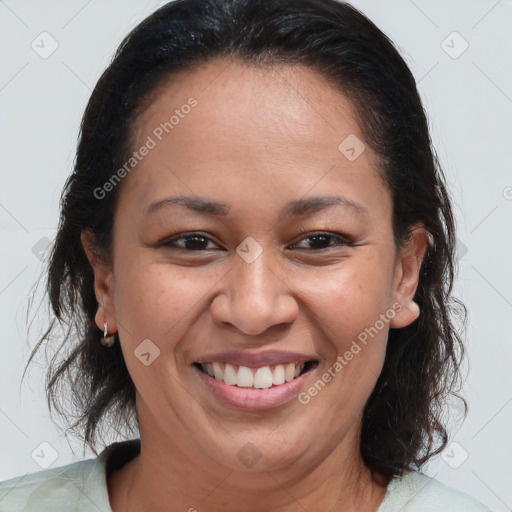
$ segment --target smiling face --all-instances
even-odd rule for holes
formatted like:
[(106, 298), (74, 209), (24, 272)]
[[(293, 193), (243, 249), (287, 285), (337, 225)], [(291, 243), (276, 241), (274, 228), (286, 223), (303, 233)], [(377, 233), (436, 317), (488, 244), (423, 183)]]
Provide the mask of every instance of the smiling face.
[[(406, 247), (398, 250), (393, 243), (391, 195), (379, 175), (378, 160), (367, 144), (359, 156), (363, 136), (352, 104), (315, 71), (304, 67), (255, 68), (246, 64), (216, 60), (171, 77), (140, 117), (134, 129), (134, 148), (151, 147), (123, 180), (115, 214), (112, 267), (95, 266), (95, 287), (101, 307), (96, 320), (100, 329), (107, 320), (110, 332), (118, 331), (125, 361), (137, 390), (137, 409), (143, 449), (184, 454), (204, 473), (222, 468), (235, 472), (283, 471), (288, 475), (307, 472), (326, 460), (359, 461), (357, 437), (365, 404), (377, 380), (384, 361), (388, 328), (409, 325), (419, 314), (412, 301), (424, 248), (423, 238), (413, 237)], [(276, 377), (275, 366), (289, 363), (310, 361), (297, 379)], [(235, 375), (239, 365), (249, 367), (238, 374), (241, 385), (222, 383), (200, 369), (207, 371)], [(247, 451), (259, 459), (254, 467), (242, 464)], [(258, 378), (252, 377), (261, 366), (270, 366)]]

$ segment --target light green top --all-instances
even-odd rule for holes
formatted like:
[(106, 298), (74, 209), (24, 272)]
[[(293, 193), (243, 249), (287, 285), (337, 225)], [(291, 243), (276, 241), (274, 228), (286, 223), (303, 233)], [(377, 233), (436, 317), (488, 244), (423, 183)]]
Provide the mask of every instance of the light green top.
[[(120, 467), (140, 453), (140, 439), (114, 443), (108, 446), (95, 458), (20, 476), (0, 483), (0, 512), (111, 512), (107, 488), (107, 471)], [(384, 499), (376, 512), (493, 512), (466, 494), (453, 489), (428, 476), (415, 472), (408, 472), (402, 477), (395, 477), (388, 485)]]

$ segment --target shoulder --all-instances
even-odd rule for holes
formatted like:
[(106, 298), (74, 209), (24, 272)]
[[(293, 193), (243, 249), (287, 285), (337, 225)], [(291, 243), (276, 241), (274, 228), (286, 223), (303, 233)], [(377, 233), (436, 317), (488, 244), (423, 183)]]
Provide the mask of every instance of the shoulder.
[(449, 487), (435, 479), (414, 471), (404, 473), (403, 477), (395, 477), (388, 485), (384, 499), (377, 512), (389, 512), (399, 510), (406, 512), (412, 511), (417, 512), (492, 512), (491, 510), (467, 494)]
[(82, 493), (89, 479), (98, 469), (98, 459), (90, 459), (59, 467), (20, 476), (0, 483), (0, 512), (18, 511), (23, 512), (41, 511), (64, 512), (64, 510), (80, 510), (79, 506), (82, 498)]
[(121, 466), (140, 452), (140, 439), (135, 439), (113, 443), (105, 448), (96, 458), (86, 460), (21, 476), (0, 482), (0, 512), (68, 512), (72, 510), (78, 512), (94, 511), (98, 512), (111, 512), (108, 493), (107, 476), (109, 469), (114, 469)]

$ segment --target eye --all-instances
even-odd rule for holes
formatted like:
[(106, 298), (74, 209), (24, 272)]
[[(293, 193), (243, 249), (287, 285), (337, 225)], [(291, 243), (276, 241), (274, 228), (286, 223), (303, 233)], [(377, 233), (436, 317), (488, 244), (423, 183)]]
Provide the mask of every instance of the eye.
[[(326, 249), (337, 246), (348, 246), (352, 245), (350, 241), (345, 238), (345, 237), (338, 233), (322, 232), (314, 232), (303, 238), (301, 242), (310, 240), (311, 249), (321, 250)], [(298, 244), (294, 244), (289, 247), (298, 247)], [(329, 244), (329, 241), (334, 241), (334, 244)]]
[[(199, 232), (185, 234), (169, 239), (161, 244), (163, 246), (180, 249), (187, 251), (202, 252), (214, 249), (218, 247), (210, 238)], [(300, 242), (309, 241), (309, 249), (318, 250), (327, 249), (338, 246), (349, 246), (353, 244), (339, 233), (323, 232), (313, 232), (308, 236), (303, 238)], [(289, 248), (296, 248), (303, 249), (298, 244), (292, 244)], [(216, 247), (207, 247), (210, 242)]]
[[(168, 246), (173, 248), (182, 249), (188, 251), (204, 252), (204, 250), (210, 250), (213, 248), (208, 246), (208, 242), (212, 242), (210, 238), (200, 233), (191, 233), (183, 235), (168, 240), (162, 243), (163, 246)], [(177, 241), (184, 241), (183, 245), (179, 245)]]

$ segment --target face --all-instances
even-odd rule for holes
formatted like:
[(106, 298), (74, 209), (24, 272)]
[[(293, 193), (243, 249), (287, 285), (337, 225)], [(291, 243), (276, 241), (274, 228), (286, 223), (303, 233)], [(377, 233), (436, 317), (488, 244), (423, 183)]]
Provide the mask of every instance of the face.
[(245, 455), (258, 457), (257, 469), (276, 471), (311, 467), (335, 452), (357, 458), (357, 438), (362, 411), (382, 368), (389, 328), (409, 325), (419, 314), (412, 300), (425, 245), (418, 234), (404, 247), (394, 247), (391, 197), (379, 173), (377, 156), (365, 144), (352, 102), (311, 69), (301, 67), (255, 68), (245, 64), (216, 60), (171, 77), (139, 118), (133, 132), (138, 161), (121, 183), (115, 215), (112, 266), (94, 264), (99, 328), (107, 320), (110, 332), (118, 331), (124, 357), (137, 391), (138, 420), (147, 446), (171, 445), (195, 461), (240, 471), (252, 471)]

